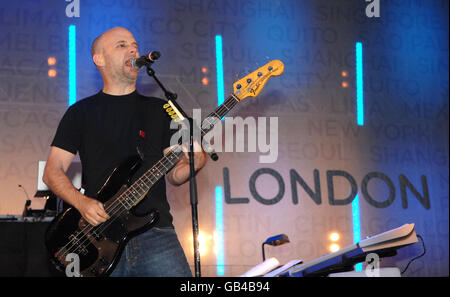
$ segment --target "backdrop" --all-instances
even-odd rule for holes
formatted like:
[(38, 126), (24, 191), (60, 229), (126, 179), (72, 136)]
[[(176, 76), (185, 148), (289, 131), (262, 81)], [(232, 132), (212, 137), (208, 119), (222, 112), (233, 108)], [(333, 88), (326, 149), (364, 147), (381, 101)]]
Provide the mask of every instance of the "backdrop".
[[(340, 233), (339, 246), (344, 247), (353, 243), (355, 206), (359, 203), (359, 223), (361, 239), (410, 223), (415, 223), (416, 232), (424, 237), (427, 254), (412, 264), (405, 276), (440, 276), (449, 274), (449, 187), (448, 176), (449, 152), (448, 1), (379, 1), (349, 0), (345, 1), (193, 0), (152, 1), (148, 0), (44, 0), (12, 1), (0, 0), (0, 214), (21, 214), (27, 197), (18, 183), (31, 195), (37, 190), (38, 160), (46, 160), (57, 125), (69, 103), (69, 25), (76, 31), (76, 101), (99, 91), (102, 87), (101, 78), (91, 61), (90, 46), (95, 37), (115, 26), (125, 27), (133, 33), (141, 53), (157, 50), (163, 54), (154, 67), (167, 88), (178, 94), (180, 103), (187, 111), (200, 107), (204, 116), (217, 107), (216, 35), (222, 36), (222, 46), (225, 96), (231, 95), (233, 82), (274, 59), (282, 60), (286, 68), (283, 76), (272, 78), (259, 96), (245, 99), (229, 115), (235, 117), (277, 117), (278, 126), (271, 126), (278, 136), (277, 159), (272, 163), (261, 163), (259, 157), (268, 154), (263, 152), (235, 152), (219, 152), (219, 162), (209, 161), (197, 177), (199, 194), (199, 224), (202, 235), (202, 272), (204, 276), (237, 276), (262, 261), (261, 245), (268, 237), (283, 233), (289, 236), (290, 243), (277, 247), (266, 246), (266, 257), (276, 257), (282, 264), (294, 259), (312, 260), (329, 252), (331, 231)], [(168, 185), (168, 195), (176, 229), (189, 261), (193, 265), (192, 231), (188, 184), (176, 188)], [(382, 265), (404, 268), (409, 260), (422, 252), (421, 243), (399, 250), (398, 256), (382, 259)], [(142, 70), (136, 89), (144, 95), (163, 97), (163, 93)], [(357, 79), (356, 42), (362, 45), (363, 105), (357, 106)], [(42, 200), (33, 198), (32, 208), (42, 207)], [(55, 57), (56, 64), (49, 66), (48, 57)], [(56, 71), (56, 76), (50, 78), (49, 70)], [(363, 123), (357, 124), (358, 116), (363, 116)]]

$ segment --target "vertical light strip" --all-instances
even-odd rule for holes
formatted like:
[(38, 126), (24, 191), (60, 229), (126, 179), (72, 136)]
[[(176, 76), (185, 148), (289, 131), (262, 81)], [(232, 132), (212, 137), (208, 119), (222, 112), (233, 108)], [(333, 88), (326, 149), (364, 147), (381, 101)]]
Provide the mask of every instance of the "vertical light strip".
[[(361, 239), (360, 228), (360, 222), (359, 201), (359, 194), (358, 196), (357, 194), (352, 203), (352, 207), (353, 227), (353, 243), (359, 243)], [(355, 265), (355, 270), (358, 271), (362, 271), (362, 263), (359, 263)]]
[(75, 25), (70, 25), (69, 28), (69, 56), (68, 63), (69, 63), (68, 67), (69, 73), (68, 78), (69, 92), (68, 97), (69, 95), (69, 106), (75, 103), (76, 101), (76, 29)]
[(357, 124), (361, 126), (364, 125), (364, 115), (363, 92), (363, 62), (362, 43), (357, 41), (356, 46), (356, 86), (357, 104), (356, 108), (357, 114)]
[[(363, 60), (362, 43), (357, 41), (355, 46), (356, 52), (356, 98), (357, 123), (360, 127), (364, 125), (364, 115), (363, 92)], [(353, 229), (353, 237), (354, 243), (359, 243), (361, 239), (360, 228), (360, 223), (359, 200), (359, 195), (356, 196), (352, 203)], [(362, 271), (362, 263), (355, 264), (355, 271)]]
[[(222, 187), (216, 186), (215, 190), (216, 214), (216, 232), (217, 264), (217, 275), (224, 275), (225, 271), (224, 260), (223, 225), (223, 192)], [(217, 85), (218, 107), (224, 103), (224, 85), (223, 62), (222, 39), (222, 35), (215, 35), (216, 53), (216, 61), (217, 81)]]
[(224, 103), (224, 83), (223, 62), (222, 41), (222, 36), (220, 35), (216, 35), (215, 37), (216, 49), (216, 58), (217, 80), (217, 86), (218, 106), (219, 106)]
[(216, 216), (216, 237), (217, 259), (217, 275), (224, 275), (225, 271), (224, 260), (224, 255), (223, 232), (223, 192), (222, 187), (216, 186), (215, 190)]

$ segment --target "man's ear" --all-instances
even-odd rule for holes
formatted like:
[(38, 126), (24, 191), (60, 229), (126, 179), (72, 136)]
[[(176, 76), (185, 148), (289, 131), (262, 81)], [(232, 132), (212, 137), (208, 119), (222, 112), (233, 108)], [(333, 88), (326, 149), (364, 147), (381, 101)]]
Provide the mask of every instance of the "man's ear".
[(100, 67), (101, 66), (105, 66), (104, 58), (103, 55), (100, 54), (96, 54), (93, 56), (93, 60), (96, 65)]

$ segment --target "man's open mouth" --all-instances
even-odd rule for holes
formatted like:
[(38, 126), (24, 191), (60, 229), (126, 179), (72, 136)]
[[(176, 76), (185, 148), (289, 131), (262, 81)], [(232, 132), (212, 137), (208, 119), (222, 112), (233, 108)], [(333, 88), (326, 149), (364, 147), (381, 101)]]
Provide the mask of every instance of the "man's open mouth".
[(125, 63), (126, 66), (133, 68), (133, 66), (131, 62), (131, 60), (134, 58), (131, 58), (125, 61)]

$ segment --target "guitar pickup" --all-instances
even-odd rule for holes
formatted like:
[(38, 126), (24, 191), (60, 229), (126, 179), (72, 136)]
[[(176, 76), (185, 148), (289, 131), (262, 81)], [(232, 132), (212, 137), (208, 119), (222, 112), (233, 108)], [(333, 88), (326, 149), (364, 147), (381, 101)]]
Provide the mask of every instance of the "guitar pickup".
[(98, 241), (99, 241), (103, 240), (105, 236), (100, 232), (102, 231), (93, 230), (89, 233)]

